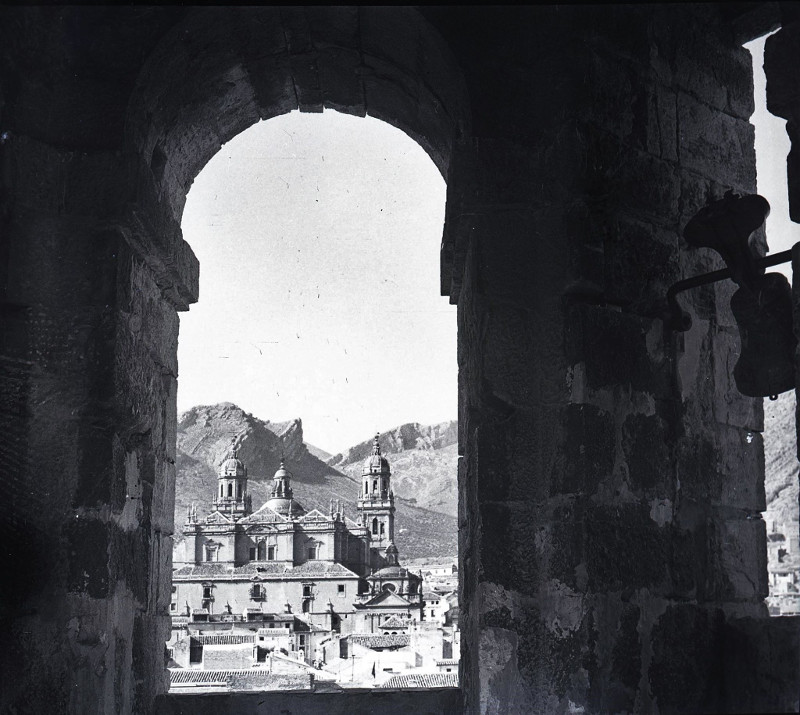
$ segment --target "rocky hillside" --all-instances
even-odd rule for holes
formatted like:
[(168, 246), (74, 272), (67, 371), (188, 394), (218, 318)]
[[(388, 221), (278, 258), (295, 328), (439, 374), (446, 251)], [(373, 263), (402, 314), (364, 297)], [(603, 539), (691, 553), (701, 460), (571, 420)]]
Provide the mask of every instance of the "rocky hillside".
[[(792, 530), (796, 533), (798, 529), (798, 471), (799, 467), (797, 457), (795, 423), (795, 393), (791, 391), (780, 395), (777, 401), (764, 400), (765, 426), (764, 432), (765, 470), (766, 475), (765, 484), (767, 511), (764, 516), (769, 533), (775, 524), (780, 531), (786, 525), (787, 530)], [(788, 539), (790, 534), (783, 533)]]
[[(361, 444), (348, 450), (347, 454), (328, 458), (327, 453), (304, 443), (301, 419), (284, 422), (262, 421), (231, 403), (222, 404), (194, 407), (179, 417), (176, 468), (176, 495), (175, 518), (178, 533), (191, 503), (196, 504), (201, 515), (207, 514), (216, 489), (217, 469), (234, 436), (238, 439), (240, 457), (248, 466), (249, 488), (255, 509), (268, 499), (273, 475), (284, 454), (287, 468), (294, 474), (293, 485), (295, 499), (309, 509), (316, 507), (327, 513), (330, 499), (339, 499), (349, 517), (356, 518), (356, 501), (360, 483), (359, 474), (349, 456), (360, 454)], [(408, 429), (407, 425), (387, 433), (386, 444), (392, 466), (396, 499), (397, 546), (402, 557), (416, 558), (439, 554), (456, 554), (457, 524), (455, 517), (456, 464), (453, 444), (446, 444), (448, 428), (441, 425)], [(430, 506), (419, 497), (426, 479), (426, 459), (430, 469), (427, 480), (440, 486), (427, 488), (431, 494), (439, 494)], [(412, 448), (411, 435), (418, 432), (420, 436), (422, 449)], [(431, 455), (451, 449), (452, 454), (437, 460)], [(453, 465), (447, 485), (445, 462)], [(409, 435), (405, 442), (398, 441), (403, 434)], [(402, 444), (408, 445), (409, 449), (397, 449)]]

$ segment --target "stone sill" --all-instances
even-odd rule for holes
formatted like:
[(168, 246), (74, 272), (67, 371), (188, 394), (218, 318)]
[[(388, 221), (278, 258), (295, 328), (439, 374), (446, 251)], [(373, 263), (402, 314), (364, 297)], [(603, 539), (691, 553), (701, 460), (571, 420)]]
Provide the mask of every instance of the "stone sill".
[(320, 714), (329, 715), (384, 715), (391, 713), (417, 713), (421, 715), (464, 715), (462, 692), (460, 688), (437, 688), (433, 689), (398, 690), (380, 689), (356, 689), (332, 693), (316, 693), (305, 691), (268, 691), (192, 694), (164, 694), (155, 699), (155, 715), (269, 715), (275, 713), (290, 715)]

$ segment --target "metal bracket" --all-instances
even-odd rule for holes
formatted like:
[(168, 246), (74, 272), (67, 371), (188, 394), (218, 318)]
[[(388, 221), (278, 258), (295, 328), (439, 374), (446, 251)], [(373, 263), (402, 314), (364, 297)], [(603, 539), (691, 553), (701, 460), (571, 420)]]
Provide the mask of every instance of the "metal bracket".
[[(730, 268), (726, 268), (682, 280), (672, 285), (667, 292), (668, 311), (665, 320), (666, 326), (673, 331), (684, 332), (690, 329), (692, 324), (691, 315), (682, 309), (677, 300), (677, 295), (685, 291), (713, 283), (733, 277), (733, 272)], [(764, 269), (791, 261), (793, 248), (778, 253), (753, 260), (753, 265), (760, 269)]]

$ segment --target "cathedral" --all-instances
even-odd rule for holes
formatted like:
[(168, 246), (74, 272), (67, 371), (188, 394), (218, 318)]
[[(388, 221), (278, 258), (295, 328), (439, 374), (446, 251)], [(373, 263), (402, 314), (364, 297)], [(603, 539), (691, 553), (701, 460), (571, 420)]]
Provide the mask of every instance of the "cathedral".
[(394, 538), (395, 507), (389, 463), (381, 453), (377, 434), (371, 455), (363, 463), (357, 522), (344, 515), (339, 503), (332, 500), (327, 514), (315, 509), (308, 511), (294, 499), (290, 473), (283, 461), (274, 475), (270, 499), (254, 512), (247, 484), (247, 468), (238, 457), (235, 438), (220, 466), (212, 513), (200, 520), (194, 507), (190, 510), (183, 531), (184, 541), (175, 547), (171, 612), (174, 619), (201, 628), (225, 622), (259, 624), (280, 614), (299, 614), (307, 623), (329, 632), (352, 633), (377, 633), (382, 623), (391, 623), (406, 627), (422, 619), (422, 578), (399, 565)]

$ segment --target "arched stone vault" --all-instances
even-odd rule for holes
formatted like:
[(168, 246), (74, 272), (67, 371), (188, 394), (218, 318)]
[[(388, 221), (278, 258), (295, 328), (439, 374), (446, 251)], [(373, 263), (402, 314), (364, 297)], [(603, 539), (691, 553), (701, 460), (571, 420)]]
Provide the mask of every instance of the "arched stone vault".
[[(797, 620), (764, 618), (765, 564), (760, 404), (737, 393), (728, 368), (737, 342), (726, 283), (685, 298), (696, 324), (680, 341), (662, 329), (665, 288), (680, 277), (719, 267), (708, 253), (686, 251), (681, 227), (710, 197), (755, 190), (750, 57), (740, 44), (785, 22), (784, 31), (766, 46), (773, 108), (791, 117), (796, 75), (797, 16), (789, 5), (709, 4), (476, 8), (0, 8), (0, 266), (4, 270), (0, 381), (7, 505), (1, 564), (20, 586), (8, 588), (0, 709), (40, 712), (152, 712), (234, 710), (232, 696), (163, 698), (174, 486), (177, 312), (197, 300), (198, 265), (179, 230), (185, 195), (195, 176), (221, 144), (256, 121), (294, 109), (368, 114), (398, 126), (424, 146), (449, 184), (440, 288), (458, 302), (460, 557), (462, 624), (461, 694), (431, 694), (424, 710), (449, 712), (700, 712), (797, 710), (800, 655)], [(420, 694), (324, 695), (314, 702), (281, 694), (281, 707), (346, 712), (390, 702), (397, 712), (419, 710)], [(255, 710), (261, 695), (235, 701)]]
[(446, 180), (453, 144), (468, 132), (470, 116), (463, 77), (440, 37), (414, 10), (399, 8), (208, 8), (195, 10), (161, 39), (142, 70), (130, 101), (126, 121), (126, 144), (151, 170), (159, 197), (168, 203), (174, 220), (179, 222), (187, 192), (195, 176), (224, 143), (254, 123), (297, 109), (310, 113), (331, 109), (358, 116), (371, 115), (403, 130), (426, 150)]

